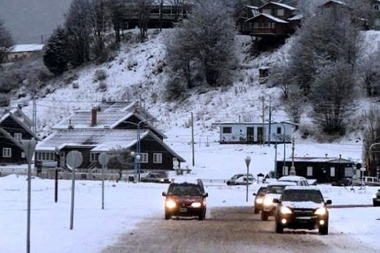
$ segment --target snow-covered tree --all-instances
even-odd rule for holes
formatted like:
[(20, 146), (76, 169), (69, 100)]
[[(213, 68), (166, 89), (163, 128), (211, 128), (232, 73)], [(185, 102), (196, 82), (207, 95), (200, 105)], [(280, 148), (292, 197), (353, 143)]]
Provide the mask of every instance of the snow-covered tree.
[[(234, 45), (234, 39), (235, 33), (232, 19), (228, 8), (223, 4), (218, 1), (199, 1), (193, 8), (191, 14), (188, 15), (188, 19), (185, 20), (175, 28), (173, 35), (166, 44), (167, 48), (168, 64), (173, 70), (180, 69), (186, 79), (189, 88), (201, 84), (201, 80), (205, 80), (209, 86), (222, 86), (230, 83), (231, 74), (230, 69), (231, 64), (235, 64)], [(199, 76), (197, 84), (194, 81), (194, 75)]]
[(57, 27), (53, 32), (46, 44), (44, 50), (43, 60), (44, 64), (49, 70), (51, 72), (55, 75), (59, 75), (65, 72), (68, 68), (69, 57), (68, 52), (68, 43), (66, 34), (65, 30), (61, 27)]
[(316, 124), (321, 126), (322, 130), (326, 133), (344, 135), (348, 117), (354, 110), (356, 105), (355, 103), (356, 93), (355, 89), (356, 85), (355, 76), (352, 70), (351, 65), (341, 59), (340, 61), (332, 61), (328, 64), (322, 65), (318, 68), (311, 89), (310, 101), (313, 108), (313, 112), (312, 116)]
[(70, 6), (66, 15), (65, 25), (65, 29), (67, 33), (69, 46), (70, 59), (70, 63), (73, 67), (77, 67), (86, 62), (90, 61), (90, 50), (92, 30), (93, 25), (92, 21), (93, 6), (89, 0), (73, 0)]
[(13, 45), (13, 40), (11, 34), (7, 28), (5, 26), (2, 20), (0, 18), (0, 64), (4, 61), (7, 50)]

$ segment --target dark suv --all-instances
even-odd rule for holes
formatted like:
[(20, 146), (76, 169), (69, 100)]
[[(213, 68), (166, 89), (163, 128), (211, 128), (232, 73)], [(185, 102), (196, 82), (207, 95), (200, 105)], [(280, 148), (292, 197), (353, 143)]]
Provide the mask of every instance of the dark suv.
[(170, 184), (167, 192), (163, 192), (162, 196), (166, 197), (165, 202), (165, 220), (169, 219), (173, 216), (177, 216), (196, 217), (200, 220), (204, 220), (206, 215), (206, 198), (209, 194), (204, 192), (203, 185), (199, 181), (196, 183), (189, 183), (185, 182), (181, 183), (172, 183)]
[(332, 204), (331, 200), (324, 201), (322, 194), (318, 188), (297, 186), (290, 186), (285, 188), (281, 195), (280, 199), (275, 199), (274, 202), (278, 204), (275, 215), (276, 225), (276, 233), (283, 233), (283, 228), (298, 229), (318, 229), (320, 234), (324, 235), (328, 234), (329, 212), (325, 205)]

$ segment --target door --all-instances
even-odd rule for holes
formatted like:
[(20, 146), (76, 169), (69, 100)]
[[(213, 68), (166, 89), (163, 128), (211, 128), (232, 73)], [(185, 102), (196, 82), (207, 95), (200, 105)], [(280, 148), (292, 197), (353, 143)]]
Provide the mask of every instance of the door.
[(246, 131), (247, 133), (247, 142), (254, 142), (254, 128), (252, 127), (247, 127)]
[(257, 139), (258, 143), (264, 143), (264, 128), (262, 127), (257, 127)]

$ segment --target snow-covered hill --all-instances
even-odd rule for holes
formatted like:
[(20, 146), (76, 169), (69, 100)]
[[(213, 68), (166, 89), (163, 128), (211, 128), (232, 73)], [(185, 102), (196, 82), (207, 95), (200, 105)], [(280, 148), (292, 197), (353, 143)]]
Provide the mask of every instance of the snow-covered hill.
[[(191, 140), (190, 121), (192, 112), (195, 123), (195, 140), (199, 145), (209, 143), (217, 143), (219, 136), (219, 130), (211, 124), (218, 122), (234, 122), (245, 121), (262, 122), (262, 117), (264, 112), (264, 119), (268, 121), (269, 101), (272, 107), (272, 121), (290, 120), (284, 111), (280, 100), (281, 92), (278, 88), (267, 88), (258, 82), (258, 66), (271, 66), (273, 63), (286, 60), (290, 42), (271, 54), (264, 54), (257, 58), (249, 57), (247, 53), (251, 44), (251, 38), (247, 36), (236, 35), (236, 40), (240, 62), (240, 66), (236, 71), (234, 85), (228, 88), (220, 88), (201, 93), (194, 93), (181, 102), (165, 102), (165, 86), (168, 76), (161, 70), (165, 68), (165, 50), (162, 40), (171, 30), (165, 30), (160, 33), (155, 30), (149, 30), (149, 41), (141, 44), (134, 41), (133, 37), (138, 31), (130, 31), (131, 42), (124, 44), (115, 58), (110, 62), (99, 65), (89, 65), (65, 74), (64, 77), (47, 84), (43, 91), (47, 94), (36, 101), (37, 128), (41, 137), (47, 136), (52, 126), (76, 110), (88, 110), (102, 100), (114, 101), (119, 100), (126, 100), (131, 101), (140, 100), (143, 106), (158, 119), (158, 127), (169, 137), (167, 143), (188, 145)], [(360, 133), (354, 133), (345, 140), (340, 141), (345, 145), (353, 145), (355, 151), (350, 147), (350, 157), (354, 152), (356, 161), (361, 158), (361, 144)], [(33, 107), (29, 97), (13, 101), (12, 104), (29, 104), (22, 109), (32, 118), (33, 112)], [(104, 82), (107, 88), (104, 92), (99, 90), (100, 81), (96, 81), (97, 71), (103, 71), (107, 76)], [(372, 41), (367, 45), (377, 46), (379, 32), (365, 32), (365, 38)], [(304, 140), (295, 134), (298, 143), (309, 143), (313, 144), (312, 140)], [(242, 150), (241, 146), (232, 148), (231, 152)], [(369, 107), (365, 106), (359, 109), (361, 113)], [(302, 122), (309, 122), (306, 114)], [(321, 150), (321, 156), (329, 152)], [(302, 153), (298, 149), (299, 155), (307, 155)]]

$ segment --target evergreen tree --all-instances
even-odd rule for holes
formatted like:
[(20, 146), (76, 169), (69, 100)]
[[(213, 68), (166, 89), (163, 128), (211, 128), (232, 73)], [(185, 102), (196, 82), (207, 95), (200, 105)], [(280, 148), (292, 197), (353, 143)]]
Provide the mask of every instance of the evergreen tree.
[(9, 48), (13, 45), (13, 40), (11, 34), (8, 29), (4, 26), (4, 24), (2, 20), (0, 20), (0, 65), (5, 59), (6, 53)]
[(44, 53), (43, 58), (44, 65), (55, 75), (59, 75), (65, 72), (68, 68), (68, 63), (69, 59), (68, 54), (68, 43), (66, 33), (62, 27), (57, 27), (53, 32), (46, 44)]

